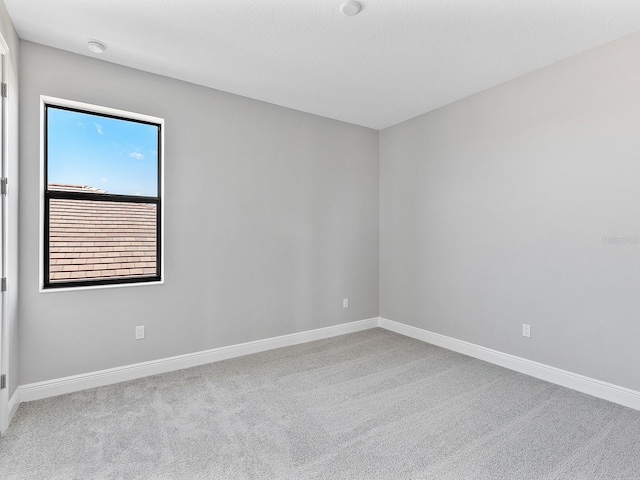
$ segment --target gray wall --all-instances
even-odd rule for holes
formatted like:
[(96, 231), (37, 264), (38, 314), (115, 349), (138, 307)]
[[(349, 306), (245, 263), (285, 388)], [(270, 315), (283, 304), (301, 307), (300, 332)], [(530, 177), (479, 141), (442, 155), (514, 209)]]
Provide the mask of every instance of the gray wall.
[[(634, 389), (640, 390), (639, 310), (640, 235), (640, 34), (635, 34), (385, 130), (377, 132), (24, 42), (21, 49), (20, 380), (23, 384), (373, 317), (384, 317)], [(51, 95), (164, 117), (166, 121), (166, 285), (38, 294), (39, 94)], [(147, 339), (135, 342), (133, 326), (147, 326)], [(521, 337), (521, 323), (532, 324), (532, 338)], [(617, 236), (628, 243), (606, 244), (602, 238)], [(351, 308), (341, 309), (342, 297), (350, 297)]]
[(0, 1), (0, 32), (10, 48), (5, 64), (4, 79), (8, 86), (8, 96), (7, 100), (8, 108), (7, 142), (8, 154), (6, 175), (9, 181), (9, 189), (7, 199), (7, 272), (8, 288), (5, 296), (7, 303), (8, 360), (7, 383), (9, 398), (13, 395), (19, 384), (18, 377), (18, 320), (19, 316), (18, 287), (18, 252), (19, 248), (18, 233), (18, 195), (19, 143), (18, 139), (19, 115), (18, 103), (19, 91), (18, 70), (19, 48), (19, 40), (5, 7), (4, 2)]
[[(24, 384), (344, 323), (378, 316), (379, 153), (377, 131), (342, 123), (25, 42), (21, 46), (21, 177), (20, 384)], [(165, 285), (39, 294), (38, 290), (39, 161), (39, 95), (51, 95), (165, 118), (165, 268)], [(146, 340), (134, 341), (134, 325), (146, 325)], [(350, 308), (342, 309), (342, 298), (350, 297)]]
[[(380, 316), (640, 391), (640, 294), (640, 140), (640, 36), (639, 32), (380, 132)], [(602, 237), (629, 237), (630, 244), (605, 244)], [(532, 338), (521, 337), (521, 323), (531, 323)]]

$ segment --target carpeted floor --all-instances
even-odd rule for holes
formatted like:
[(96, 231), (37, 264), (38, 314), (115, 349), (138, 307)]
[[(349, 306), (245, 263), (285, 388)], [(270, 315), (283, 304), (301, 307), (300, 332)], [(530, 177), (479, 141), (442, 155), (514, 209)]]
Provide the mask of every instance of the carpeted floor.
[(640, 479), (640, 412), (535, 379), (381, 329), (371, 330), (243, 357), (186, 370), (42, 400), (21, 405), (7, 435), (0, 440), (0, 479), (11, 479), (367, 479), (492, 479), (563, 479)]

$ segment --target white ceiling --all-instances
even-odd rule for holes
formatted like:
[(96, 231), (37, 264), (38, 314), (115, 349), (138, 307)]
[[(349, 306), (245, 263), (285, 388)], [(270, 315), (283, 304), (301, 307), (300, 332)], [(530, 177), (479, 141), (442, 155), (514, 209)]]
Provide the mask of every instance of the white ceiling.
[[(338, 0), (4, 0), (20, 38), (38, 43), (300, 110), (376, 129), (382, 129), (640, 29), (640, 0), (360, 0), (364, 10), (355, 18), (341, 15)], [(85, 42), (95, 38), (108, 45), (105, 53), (99, 56), (89, 51)]]

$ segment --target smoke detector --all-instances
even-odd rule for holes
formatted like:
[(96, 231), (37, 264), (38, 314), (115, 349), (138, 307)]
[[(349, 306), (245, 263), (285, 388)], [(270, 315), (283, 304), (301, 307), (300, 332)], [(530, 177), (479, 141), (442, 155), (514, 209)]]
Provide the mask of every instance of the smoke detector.
[(359, 2), (350, 0), (343, 3), (340, 7), (340, 11), (346, 16), (354, 16), (358, 14), (362, 10), (362, 6)]
[(105, 52), (106, 46), (102, 43), (97, 41), (91, 40), (87, 42), (87, 45), (90, 51), (97, 54), (101, 54)]

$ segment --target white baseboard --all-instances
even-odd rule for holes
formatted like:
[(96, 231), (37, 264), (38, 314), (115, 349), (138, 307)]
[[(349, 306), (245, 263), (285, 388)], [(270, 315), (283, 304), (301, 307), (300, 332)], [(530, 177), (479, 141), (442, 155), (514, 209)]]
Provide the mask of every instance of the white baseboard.
[(8, 411), (9, 409), (8, 418), (8, 424), (11, 424), (11, 422), (16, 413), (18, 408), (21, 401), (21, 387), (18, 387), (13, 394), (9, 400), (8, 405)]
[(187, 368), (282, 347), (290, 346), (377, 327), (378, 317), (369, 319), (255, 341), (156, 360), (61, 378), (23, 385), (18, 388), (19, 394), (15, 401), (16, 407), (19, 402), (30, 401), (116, 383)]
[(240, 344), (135, 364), (19, 386), (9, 401), (9, 423), (15, 414), (20, 403), (135, 379), (201, 365), (227, 359), (327, 338), (377, 327), (385, 329), (535, 377), (635, 409), (640, 411), (640, 392), (570, 372), (512, 355), (383, 318), (372, 318), (364, 320)]
[(498, 351), (408, 325), (383, 318), (379, 318), (379, 326), (385, 329), (438, 346), (479, 359), (562, 386), (628, 407), (640, 410), (640, 392), (581, 375)]

